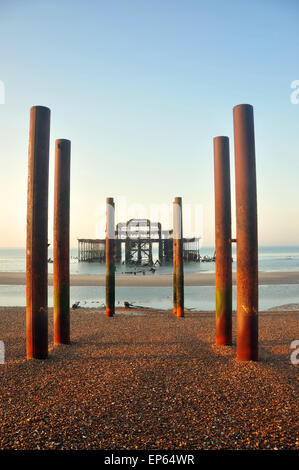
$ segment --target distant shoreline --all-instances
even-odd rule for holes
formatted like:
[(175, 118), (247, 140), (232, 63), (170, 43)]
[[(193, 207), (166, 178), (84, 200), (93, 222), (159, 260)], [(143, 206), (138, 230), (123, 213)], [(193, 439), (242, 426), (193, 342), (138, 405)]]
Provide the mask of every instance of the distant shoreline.
[[(153, 287), (159, 287), (172, 286), (172, 274), (159, 275), (155, 274), (139, 275), (120, 275), (116, 274), (116, 286)], [(259, 285), (278, 285), (299, 284), (299, 271), (291, 271), (287, 272), (259, 272)], [(71, 286), (105, 286), (105, 274), (73, 274), (70, 276)], [(211, 286), (215, 285), (215, 273), (188, 273), (184, 275), (185, 286)], [(26, 274), (15, 272), (0, 272), (0, 285), (25, 285), (26, 281)], [(53, 285), (53, 275), (49, 273), (49, 285)], [(233, 272), (233, 282), (235, 285), (237, 275)]]

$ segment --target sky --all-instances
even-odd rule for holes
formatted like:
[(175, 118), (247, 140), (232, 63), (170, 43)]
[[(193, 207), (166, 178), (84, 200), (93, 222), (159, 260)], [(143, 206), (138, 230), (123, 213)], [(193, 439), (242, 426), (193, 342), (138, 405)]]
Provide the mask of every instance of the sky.
[(55, 139), (66, 138), (72, 141), (71, 172), (71, 246), (76, 246), (78, 238), (95, 238), (103, 236), (105, 197), (115, 197), (117, 222), (133, 217), (161, 219), (164, 229), (171, 225), (171, 204), (175, 196), (182, 196), (184, 205), (184, 236), (200, 234), (204, 246), (214, 246), (214, 209), (213, 136), (226, 135), (230, 138), (233, 236), (235, 228), (233, 127), (232, 108), (242, 102), (254, 105), (257, 178), (259, 245), (299, 245), (299, 91), (299, 32), (299, 2), (295, 0), (217, 0), (213, 1), (185, 0), (0, 0), (0, 42), (1, 46), (0, 79), (0, 247), (24, 247), (26, 242), (26, 206), (29, 116), (31, 105), (44, 105), (51, 109), (49, 204), (49, 241), (52, 242), (54, 146)]

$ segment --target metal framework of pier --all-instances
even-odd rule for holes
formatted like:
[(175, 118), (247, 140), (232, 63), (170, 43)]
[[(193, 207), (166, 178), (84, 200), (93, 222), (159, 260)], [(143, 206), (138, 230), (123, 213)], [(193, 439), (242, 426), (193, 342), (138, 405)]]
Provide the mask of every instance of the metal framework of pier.
[[(173, 230), (162, 230), (161, 222), (152, 222), (148, 219), (131, 219), (126, 222), (121, 222), (116, 225), (115, 236), (115, 262), (122, 262), (122, 246), (124, 246), (124, 262), (127, 264), (147, 266), (151, 266), (154, 264), (153, 255), (153, 245), (158, 246), (158, 256), (157, 261), (161, 264), (167, 262), (172, 262), (173, 256)], [(78, 260), (81, 262), (105, 262), (105, 239), (78, 239)], [(186, 262), (200, 260), (200, 238), (183, 238), (183, 257)]]

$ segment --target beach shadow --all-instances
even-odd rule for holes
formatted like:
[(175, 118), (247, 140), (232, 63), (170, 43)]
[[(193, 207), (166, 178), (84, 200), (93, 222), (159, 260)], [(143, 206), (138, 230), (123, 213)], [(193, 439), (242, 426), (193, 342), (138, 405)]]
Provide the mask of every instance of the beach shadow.
[[(211, 343), (198, 340), (193, 340), (188, 344), (178, 341), (122, 341), (102, 342), (98, 338), (97, 341), (83, 340), (85, 341), (77, 341), (69, 345), (56, 345), (51, 348), (51, 353), (48, 359), (54, 362), (65, 361), (127, 361), (131, 362), (135, 360), (139, 361), (142, 360), (148, 361), (157, 360), (175, 360), (179, 361), (184, 360), (197, 360), (200, 362), (206, 361), (207, 363), (212, 360), (223, 365), (233, 359), (235, 352), (234, 347), (225, 346), (220, 348), (222, 352), (220, 355), (214, 348), (215, 346)], [(113, 353), (113, 348), (127, 346), (133, 348), (149, 348), (162, 347), (163, 349), (158, 352), (154, 352), (142, 353), (137, 350), (134, 355), (128, 351), (118, 354)], [(83, 347), (93, 346), (89, 357)], [(182, 348), (177, 352), (167, 351), (167, 347), (171, 348), (176, 347)], [(110, 356), (107, 352), (107, 348), (112, 348)]]

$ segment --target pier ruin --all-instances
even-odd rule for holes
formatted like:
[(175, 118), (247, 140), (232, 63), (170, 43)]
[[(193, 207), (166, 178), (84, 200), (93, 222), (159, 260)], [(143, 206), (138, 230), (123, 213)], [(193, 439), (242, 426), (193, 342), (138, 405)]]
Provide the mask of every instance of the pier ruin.
[[(160, 222), (153, 222), (148, 219), (131, 219), (125, 223), (121, 222), (116, 225), (115, 236), (115, 262), (141, 266), (151, 266), (156, 263), (162, 264), (173, 261), (173, 230), (162, 230), (162, 226)], [(105, 253), (106, 239), (78, 239), (78, 260), (81, 262), (105, 262)], [(196, 262), (200, 261), (200, 237), (183, 238), (183, 257), (185, 262), (195, 261)], [(154, 261), (153, 248), (157, 250), (157, 257)]]

